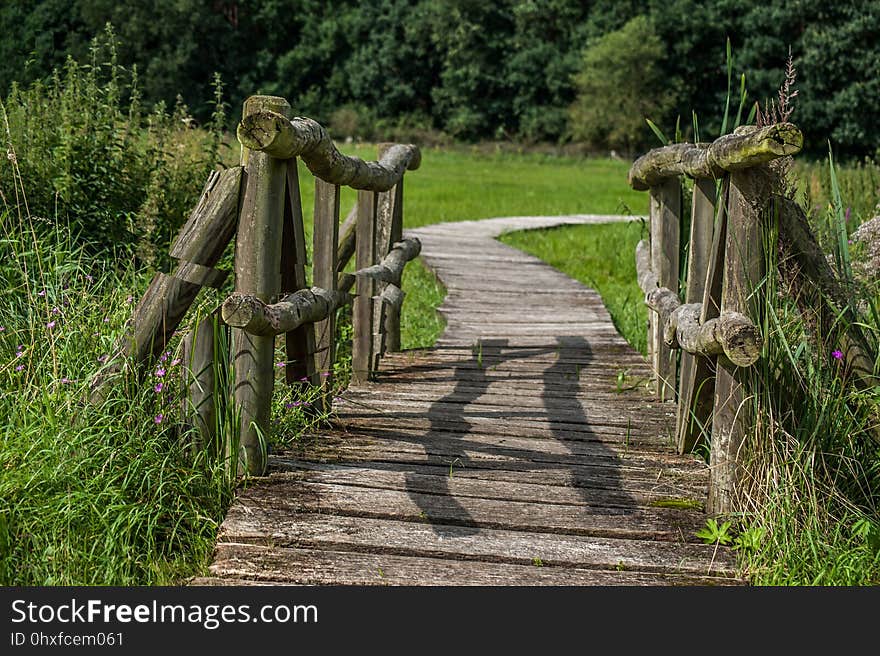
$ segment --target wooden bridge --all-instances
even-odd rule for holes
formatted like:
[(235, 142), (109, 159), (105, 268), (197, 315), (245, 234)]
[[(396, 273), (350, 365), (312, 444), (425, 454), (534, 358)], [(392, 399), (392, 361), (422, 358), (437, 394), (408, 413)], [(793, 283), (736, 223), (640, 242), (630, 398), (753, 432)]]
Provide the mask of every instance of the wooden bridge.
[(700, 543), (693, 533), (704, 525), (708, 467), (693, 457), (674, 455), (674, 405), (660, 402), (645, 387), (653, 375), (647, 362), (619, 336), (598, 294), (543, 263), (493, 239), (501, 232), (569, 223), (593, 223), (626, 219), (615, 216), (507, 218), (436, 225), (409, 232), (422, 241), (422, 257), (449, 290), (441, 309), (448, 326), (435, 348), (386, 355), (375, 380), (350, 387), (337, 407), (333, 428), (310, 436), (294, 451), (270, 455), (268, 479), (253, 483), (239, 495), (222, 526), (209, 577), (197, 584), (585, 585), (735, 584), (731, 552)]
[[(95, 378), (94, 396), (125, 366), (146, 367), (164, 351), (203, 285), (219, 287), (227, 274), (214, 268), (235, 235), (235, 290), (210, 316), (191, 324), (182, 342), (186, 390), (181, 418), (198, 447), (227, 462), (231, 476), (250, 475), (222, 525), (209, 576), (195, 584), (739, 584), (732, 550), (696, 538), (707, 516), (735, 512), (745, 470), (741, 449), (756, 426), (751, 403), (758, 389), (749, 369), (761, 356), (764, 266), (762, 221), (775, 221), (784, 258), (801, 290), (798, 303), (834, 296), (832, 277), (797, 205), (781, 196), (768, 163), (799, 151), (803, 137), (794, 125), (746, 126), (710, 144), (676, 144), (651, 151), (632, 164), (629, 183), (650, 193), (650, 237), (636, 248), (637, 277), (650, 312), (648, 361), (622, 340), (596, 292), (495, 239), (501, 232), (566, 224), (627, 220), (616, 216), (519, 217), (436, 225), (403, 231), (403, 174), (418, 167), (422, 156), (414, 145), (382, 144), (376, 163), (340, 154), (322, 126), (307, 118), (290, 116), (290, 105), (280, 97), (248, 98), (238, 130), (243, 164), (214, 174), (170, 252), (180, 262), (171, 274), (158, 273), (141, 301), (117, 354)], [(420, 254), (449, 290), (441, 309), (448, 323), (434, 348), (400, 353), (401, 276), (406, 264)], [(295, 392), (317, 393), (316, 405), (333, 416), (330, 424), (298, 441), (295, 451), (268, 454), (270, 415), (282, 335), (284, 377)], [(333, 398), (337, 308), (352, 302), (352, 383), (339, 400)], [(311, 287), (307, 282), (305, 231), (297, 172), (300, 159), (316, 176)], [(340, 226), (339, 201), (343, 184), (358, 190), (356, 207)], [(691, 216), (683, 217), (682, 175), (692, 179)], [(860, 350), (846, 347), (847, 366), (859, 373)], [(689, 454), (699, 443), (709, 446), (710, 464)], [(834, 342), (857, 344), (847, 333)]]

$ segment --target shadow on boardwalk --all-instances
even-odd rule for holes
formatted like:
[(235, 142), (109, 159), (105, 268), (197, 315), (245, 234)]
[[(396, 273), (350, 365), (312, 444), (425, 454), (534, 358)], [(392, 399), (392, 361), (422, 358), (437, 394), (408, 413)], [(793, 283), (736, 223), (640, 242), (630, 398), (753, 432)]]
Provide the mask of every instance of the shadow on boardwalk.
[[(468, 415), (496, 418), (498, 436), (518, 437), (516, 425), (506, 425), (505, 420), (546, 421), (551, 435), (575, 457), (572, 445), (591, 440), (593, 436), (590, 420), (578, 398), (580, 369), (589, 366), (592, 356), (588, 341), (579, 337), (556, 337), (557, 345), (550, 347), (510, 347), (507, 339), (492, 339), (480, 340), (470, 359), (454, 365), (452, 377), (455, 383), (453, 390), (432, 404), (427, 414), (431, 426), (423, 436), (453, 435), (458, 448), (446, 456), (450, 466), (465, 468), (481, 465), (468, 458), (467, 451), (516, 457), (534, 470), (544, 467), (558, 468), (558, 464), (543, 465), (533, 457), (534, 452), (521, 449), (488, 445), (468, 439), (472, 426)], [(543, 371), (541, 396), (543, 408), (493, 412), (480, 411), (475, 406), (470, 414), (467, 410), (499, 380), (489, 375), (490, 370), (510, 360), (543, 356), (556, 355), (554, 362)], [(480, 531), (466, 510), (451, 493), (447, 479), (443, 477), (434, 494), (448, 495), (449, 516), (437, 521), (431, 518), (431, 509), (424, 502), (424, 492), (414, 472), (406, 476), (406, 488), (438, 535), (474, 535)], [(597, 503), (589, 484), (596, 483), (576, 468), (572, 468), (571, 484), (580, 489), (585, 503), (588, 507)], [(631, 501), (623, 490), (617, 467), (608, 465), (602, 479), (603, 490), (614, 492)], [(599, 441), (595, 441), (595, 458), (613, 463), (619, 456)], [(630, 504), (625, 501), (620, 506), (620, 514), (628, 514)], [(457, 528), (451, 531), (449, 517), (455, 517)], [(571, 361), (565, 360), (568, 353), (577, 356)], [(400, 435), (401, 440), (416, 438)]]

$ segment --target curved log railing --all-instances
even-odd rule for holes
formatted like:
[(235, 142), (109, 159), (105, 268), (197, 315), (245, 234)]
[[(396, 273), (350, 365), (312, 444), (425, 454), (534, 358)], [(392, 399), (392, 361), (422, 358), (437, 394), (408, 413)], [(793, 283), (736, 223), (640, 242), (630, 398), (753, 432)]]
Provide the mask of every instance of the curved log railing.
[[(650, 190), (650, 241), (639, 242), (636, 251), (637, 278), (649, 310), (649, 353), (655, 373), (658, 398), (678, 401), (676, 433), (680, 453), (691, 451), (707, 435), (710, 452), (710, 482), (707, 509), (714, 513), (730, 512), (734, 507), (738, 480), (742, 474), (738, 454), (748, 430), (755, 424), (747, 400), (752, 393), (745, 370), (759, 359), (762, 346), (760, 327), (765, 259), (761, 231), (762, 213), (772, 199), (765, 165), (774, 159), (799, 153), (804, 140), (795, 125), (784, 123), (764, 127), (744, 126), (710, 144), (676, 144), (652, 150), (634, 162), (627, 177), (634, 190)], [(684, 289), (679, 293), (680, 236), (682, 175), (694, 178)]]
[[(104, 398), (107, 383), (129, 361), (146, 370), (163, 352), (203, 285), (220, 287), (227, 274), (213, 268), (235, 234), (235, 290), (209, 318), (197, 322), (183, 340), (185, 387), (184, 412), (205, 445), (216, 444), (217, 399), (215, 380), (230, 364), (234, 375), (234, 412), (241, 419), (237, 440), (224, 439), (223, 447), (238, 471), (261, 476), (266, 470), (266, 444), (276, 367), (276, 336), (285, 335), (284, 371), (287, 383), (296, 387), (307, 385), (321, 388), (315, 410), (330, 410), (335, 356), (335, 310), (353, 301), (352, 380), (365, 381), (377, 370), (383, 353), (400, 349), (400, 310), (403, 297), (400, 282), (404, 266), (421, 252), (419, 240), (402, 236), (404, 173), (418, 168), (421, 157), (417, 146), (406, 144), (380, 144), (376, 163), (340, 154), (322, 126), (307, 117), (289, 118), (290, 106), (282, 97), (256, 96), (247, 99), (237, 133), (241, 146), (241, 165), (211, 175), (200, 200), (170, 251), (181, 262), (171, 275), (158, 273), (136, 308), (126, 335), (118, 342), (117, 356), (93, 379), (92, 400)], [(306, 280), (306, 246), (296, 158), (301, 158), (316, 178), (311, 285)], [(339, 228), (340, 185), (358, 189), (357, 206)], [(230, 362), (221, 361), (222, 350), (214, 346), (231, 331)], [(343, 273), (353, 255), (357, 260), (354, 274)]]

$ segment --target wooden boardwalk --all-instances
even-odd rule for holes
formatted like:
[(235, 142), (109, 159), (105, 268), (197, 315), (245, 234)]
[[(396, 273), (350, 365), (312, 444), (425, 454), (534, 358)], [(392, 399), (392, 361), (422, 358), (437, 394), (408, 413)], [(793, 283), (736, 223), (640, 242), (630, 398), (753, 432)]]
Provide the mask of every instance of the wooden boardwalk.
[(385, 356), (377, 381), (349, 389), (343, 396), (333, 428), (304, 440), (296, 451), (271, 455), (270, 476), (240, 493), (222, 525), (209, 575), (195, 584), (582, 585), (710, 585), (735, 583), (732, 552), (700, 543), (693, 533), (705, 524), (703, 508), (708, 476), (705, 464), (673, 453), (674, 405), (655, 402), (645, 389), (650, 367), (617, 333), (597, 293), (535, 259), (494, 240), (502, 232), (528, 227), (620, 220), (624, 217), (573, 216), (569, 217), (523, 217), (435, 225), (408, 232), (422, 240), (422, 257), (449, 289), (441, 309), (448, 326), (435, 348)]

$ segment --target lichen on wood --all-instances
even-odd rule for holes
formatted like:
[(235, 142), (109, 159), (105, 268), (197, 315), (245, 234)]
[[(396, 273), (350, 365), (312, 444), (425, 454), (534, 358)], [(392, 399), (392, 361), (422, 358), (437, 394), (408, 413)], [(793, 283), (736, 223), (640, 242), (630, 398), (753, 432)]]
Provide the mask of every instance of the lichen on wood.
[(803, 136), (799, 128), (789, 123), (780, 123), (760, 128), (740, 129), (731, 134), (726, 135), (709, 144), (699, 144), (681, 143), (653, 149), (635, 161), (629, 172), (628, 181), (633, 189), (643, 191), (660, 184), (667, 178), (686, 175), (696, 178), (720, 178), (725, 173), (758, 166), (778, 158), (797, 154), (803, 146)]
[(284, 159), (299, 156), (314, 175), (334, 184), (349, 186), (356, 189), (375, 191), (387, 191), (399, 181), (406, 170), (415, 170), (420, 166), (421, 156), (418, 147), (411, 144), (396, 144), (388, 148), (377, 162), (366, 162), (360, 158), (344, 155), (339, 152), (323, 126), (308, 117), (295, 117), (291, 119), (272, 111), (262, 111), (244, 117), (237, 129), (237, 137), (243, 147), (256, 151), (261, 151), (275, 158)]
[(316, 287), (309, 289), (303, 289), (287, 296), (276, 304), (266, 304), (253, 294), (232, 293), (222, 304), (222, 316), (225, 323), (233, 327), (240, 328), (253, 335), (270, 336), (288, 332), (302, 325), (326, 319), (330, 312), (351, 301), (351, 296), (345, 292), (324, 290)]

